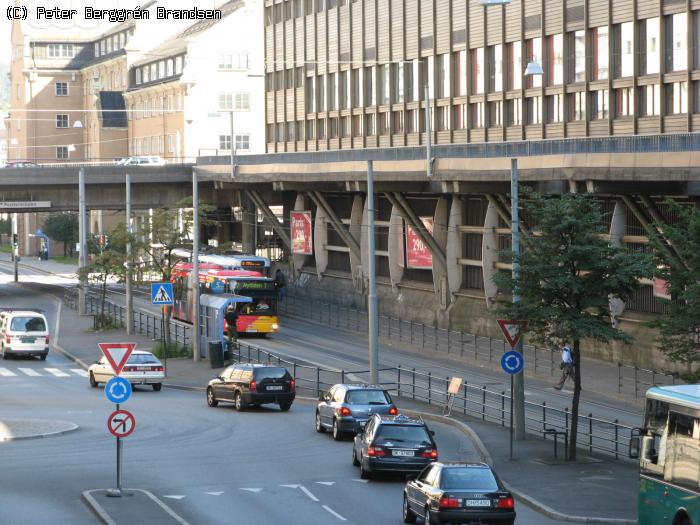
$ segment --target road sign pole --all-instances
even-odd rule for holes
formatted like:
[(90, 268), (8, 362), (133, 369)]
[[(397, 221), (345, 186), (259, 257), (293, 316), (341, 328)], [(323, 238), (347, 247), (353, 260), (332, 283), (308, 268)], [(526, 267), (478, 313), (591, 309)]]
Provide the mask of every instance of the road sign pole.
[(513, 460), (513, 452), (514, 430), (514, 402), (513, 398), (514, 386), (514, 374), (510, 374), (510, 435), (510, 439), (509, 456), (510, 460)]
[(164, 373), (167, 377), (167, 356), (168, 350), (165, 335), (165, 328), (166, 324), (165, 315), (165, 306), (161, 306), (161, 346), (163, 351), (163, 355)]

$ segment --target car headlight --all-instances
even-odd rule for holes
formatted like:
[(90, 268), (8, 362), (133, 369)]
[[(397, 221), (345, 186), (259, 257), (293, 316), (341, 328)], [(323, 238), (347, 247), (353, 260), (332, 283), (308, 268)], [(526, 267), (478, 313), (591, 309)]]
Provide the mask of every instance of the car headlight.
[(274, 330), (278, 330), (279, 328), (279, 327), (278, 323), (273, 323), (272, 325), (272, 329)]

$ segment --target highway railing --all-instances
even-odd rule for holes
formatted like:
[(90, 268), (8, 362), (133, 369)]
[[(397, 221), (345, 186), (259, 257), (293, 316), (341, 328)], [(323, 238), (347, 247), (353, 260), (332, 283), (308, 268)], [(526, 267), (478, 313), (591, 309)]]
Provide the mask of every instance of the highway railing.
[[(380, 338), (387, 341), (394, 341), (416, 347), (483, 362), (499, 364), (502, 353), (511, 349), (504, 340), (434, 326), (384, 315), (379, 315), (379, 325), (378, 330)], [(278, 303), (280, 313), (309, 319), (327, 326), (366, 334), (368, 330), (368, 322), (367, 311), (311, 298), (298, 296), (291, 293)], [(617, 362), (617, 394), (637, 398), (644, 397), (647, 387), (658, 385), (669, 385), (683, 382), (672, 374), (651, 370)], [(525, 370), (533, 373), (554, 376), (559, 374), (560, 355), (558, 351), (524, 344)]]

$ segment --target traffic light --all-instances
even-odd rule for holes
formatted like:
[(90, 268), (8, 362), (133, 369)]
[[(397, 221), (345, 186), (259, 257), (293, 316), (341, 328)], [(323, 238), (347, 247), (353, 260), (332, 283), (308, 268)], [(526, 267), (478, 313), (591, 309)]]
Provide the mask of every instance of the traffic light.
[(18, 234), (14, 233), (12, 235), (12, 243), (14, 247), (18, 247)]

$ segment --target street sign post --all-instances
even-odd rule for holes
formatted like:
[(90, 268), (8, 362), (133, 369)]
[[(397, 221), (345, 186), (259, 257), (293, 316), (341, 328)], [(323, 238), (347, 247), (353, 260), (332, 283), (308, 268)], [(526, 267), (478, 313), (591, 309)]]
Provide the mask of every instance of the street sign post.
[(131, 385), (129, 381), (121, 377), (114, 377), (107, 382), (105, 386), (105, 394), (108, 400), (116, 404), (123, 403), (129, 399), (132, 393)]
[(513, 375), (519, 373), (523, 369), (524, 365), (524, 360), (522, 356), (519, 352), (515, 351), (510, 351), (504, 353), (501, 359), (501, 366), (504, 371), (512, 376)]
[(151, 283), (151, 295), (152, 305), (161, 305), (161, 343), (163, 354), (163, 359), (165, 372), (167, 376), (167, 348), (165, 334), (166, 323), (165, 314), (165, 309), (166, 307), (174, 304), (174, 295), (173, 284), (168, 282), (161, 282), (157, 283)]
[[(522, 373), (524, 366), (524, 362), (523, 353), (514, 350), (521, 341), (522, 333), (527, 325), (527, 321), (519, 320), (505, 320), (499, 319), (497, 321), (502, 330), (507, 341), (511, 347), (511, 351), (504, 353), (501, 359), (501, 365), (503, 370), (510, 375), (510, 458), (512, 461), (513, 455), (514, 421), (514, 379), (516, 374)], [(523, 348), (521, 344), (518, 348)]]
[(454, 404), (455, 396), (458, 394), (463, 382), (463, 378), (459, 377), (452, 377), (449, 383), (447, 393), (447, 403), (445, 409), (445, 411), (443, 415), (448, 416), (450, 415)]
[(99, 348), (103, 353), (114, 370), (116, 377), (120, 374), (129, 357), (136, 346), (136, 343), (98, 343)]

